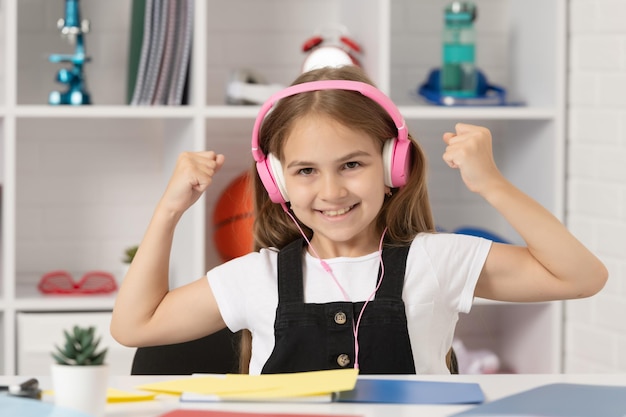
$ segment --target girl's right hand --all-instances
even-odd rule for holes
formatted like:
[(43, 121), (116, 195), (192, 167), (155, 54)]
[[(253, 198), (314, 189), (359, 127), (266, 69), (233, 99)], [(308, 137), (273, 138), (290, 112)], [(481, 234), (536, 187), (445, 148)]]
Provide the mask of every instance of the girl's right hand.
[(224, 155), (215, 153), (214, 151), (201, 151), (197, 152), (184, 152), (179, 155), (175, 168), (160, 203), (161, 207), (173, 213), (181, 214), (194, 204), (211, 183), (213, 177), (223, 164), (225, 159)]

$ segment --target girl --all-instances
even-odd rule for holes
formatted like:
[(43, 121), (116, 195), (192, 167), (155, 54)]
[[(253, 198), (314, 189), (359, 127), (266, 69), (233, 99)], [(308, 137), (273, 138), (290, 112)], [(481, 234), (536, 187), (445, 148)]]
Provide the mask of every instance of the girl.
[(251, 374), (302, 371), (354, 366), (362, 373), (447, 373), (446, 356), (450, 348), (459, 312), (469, 312), (474, 296), (503, 301), (529, 302), (588, 297), (601, 290), (607, 278), (607, 269), (546, 210), (507, 181), (493, 161), (489, 129), (460, 123), (442, 137), (447, 146), (442, 159), (452, 168), (458, 169), (466, 186), (498, 210), (523, 238), (527, 246), (506, 245), (471, 236), (436, 233), (426, 190), (426, 159), (420, 147), (410, 136), (396, 107), (355, 67), (315, 69), (300, 76), (291, 87), (272, 98), (260, 110), (253, 132), (256, 251), (210, 270), (207, 276), (180, 288), (168, 290), (168, 262), (174, 231), (180, 217), (203, 193), (224, 163), (224, 156), (211, 151), (181, 154), (117, 297), (111, 325), (112, 334), (120, 343), (130, 346), (167, 344), (200, 338), (228, 326), (233, 331), (249, 329), (252, 343), (241, 354)]

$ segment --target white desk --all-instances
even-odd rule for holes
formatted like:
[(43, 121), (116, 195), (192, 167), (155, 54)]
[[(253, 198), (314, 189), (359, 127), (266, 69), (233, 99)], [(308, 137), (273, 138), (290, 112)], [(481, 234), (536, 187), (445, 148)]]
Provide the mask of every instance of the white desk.
[[(159, 396), (159, 400), (130, 403), (107, 404), (107, 417), (155, 417), (169, 410), (182, 407), (189, 408), (257, 412), (330, 414), (342, 414), (369, 417), (444, 417), (466, 409), (472, 406), (422, 405), (351, 404), (347, 403), (236, 403), (232, 402), (180, 404), (174, 396)], [(486, 395), (486, 401), (491, 401), (545, 384), (560, 382), (626, 386), (626, 374), (584, 374), (578, 375), (566, 374), (520, 375), (511, 374), (507, 375), (446, 375), (390, 376), (389, 378), (403, 378), (419, 380), (441, 381), (478, 382)], [(110, 387), (132, 391), (137, 386), (146, 383), (181, 378), (174, 376), (115, 376), (110, 378)], [(0, 385), (12, 384), (24, 381), (27, 377), (9, 376), (0, 376)], [(39, 378), (40, 385), (44, 390), (51, 389), (49, 377)]]

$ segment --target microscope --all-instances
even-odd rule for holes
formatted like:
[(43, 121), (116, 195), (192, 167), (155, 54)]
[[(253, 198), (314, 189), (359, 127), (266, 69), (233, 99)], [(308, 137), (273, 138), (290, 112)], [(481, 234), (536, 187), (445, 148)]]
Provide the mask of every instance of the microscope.
[(52, 91), (49, 95), (48, 103), (52, 105), (82, 105), (91, 104), (90, 94), (86, 91), (83, 69), (84, 64), (90, 61), (90, 58), (85, 55), (85, 50), (83, 34), (88, 33), (90, 28), (90, 21), (85, 19), (81, 21), (79, 9), (79, 0), (65, 0), (65, 17), (58, 20), (57, 25), (63, 38), (67, 39), (69, 43), (75, 47), (74, 54), (53, 54), (49, 56), (49, 61), (55, 63), (71, 63), (71, 68), (63, 68), (59, 70), (56, 77), (56, 81), (69, 87), (64, 92), (58, 91)]

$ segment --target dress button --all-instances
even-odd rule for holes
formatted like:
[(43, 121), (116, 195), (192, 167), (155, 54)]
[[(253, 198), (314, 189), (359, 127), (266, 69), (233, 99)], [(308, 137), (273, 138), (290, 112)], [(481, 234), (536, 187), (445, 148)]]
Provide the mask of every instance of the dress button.
[(339, 366), (344, 367), (345, 367), (350, 363), (350, 359), (348, 355), (346, 354), (340, 354), (337, 358), (337, 362)]
[(346, 323), (347, 319), (346, 314), (343, 312), (337, 312), (334, 317), (334, 320), (337, 324), (342, 325)]

